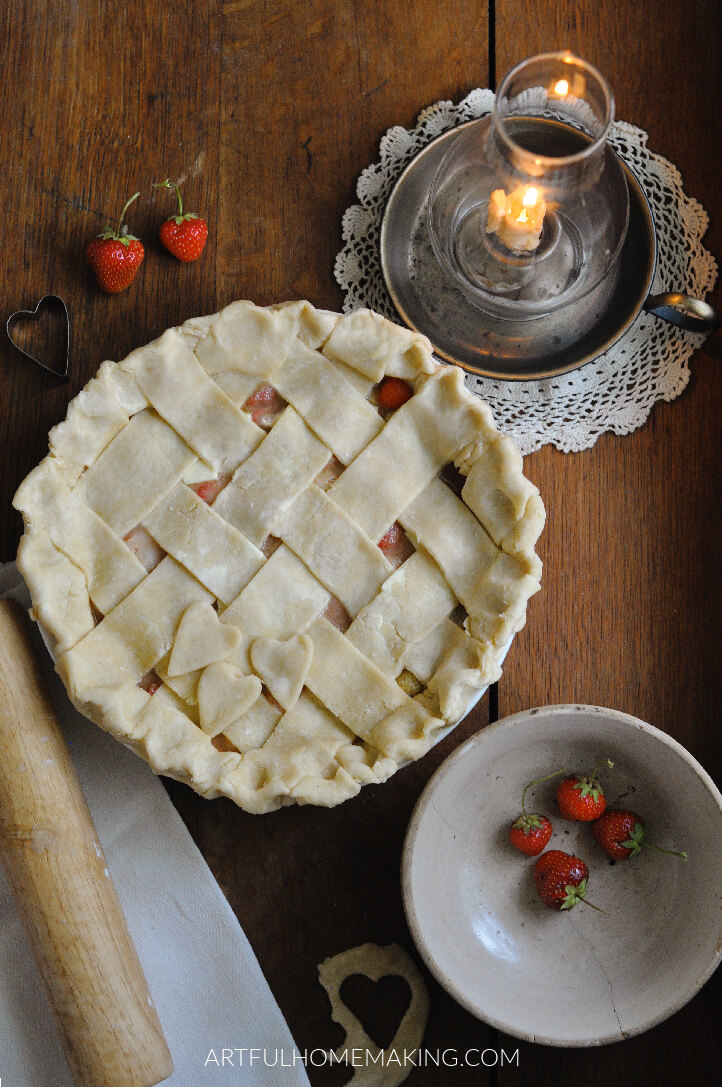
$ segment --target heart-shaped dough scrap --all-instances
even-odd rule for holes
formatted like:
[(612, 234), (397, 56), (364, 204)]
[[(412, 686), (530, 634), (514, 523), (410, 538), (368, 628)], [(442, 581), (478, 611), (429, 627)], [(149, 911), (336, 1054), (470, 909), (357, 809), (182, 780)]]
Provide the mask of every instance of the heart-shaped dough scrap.
[(214, 737), (222, 732), (241, 717), (260, 696), (262, 684), (256, 675), (244, 675), (238, 667), (225, 661), (211, 663), (203, 670), (198, 685), (198, 701), (200, 726), (207, 735)]
[(167, 668), (167, 676), (172, 677), (179, 676), (225, 659), (239, 643), (241, 636), (239, 630), (229, 624), (221, 623), (215, 610), (210, 603), (199, 601), (190, 605), (183, 613), (175, 637)]
[[(428, 989), (418, 968), (406, 951), (397, 944), (383, 946), (367, 943), (325, 959), (318, 967), (319, 980), (330, 1000), (332, 1019), (342, 1027), (346, 1036), (344, 1042), (334, 1053), (340, 1059), (353, 1066), (353, 1077), (347, 1081), (347, 1087), (399, 1087), (414, 1068), (414, 1055), (421, 1045), (429, 1016), (430, 1000)], [(340, 997), (342, 983), (353, 974), (360, 974), (374, 982), (388, 976), (400, 976), (406, 980), (411, 991), (411, 1000), (388, 1047), (383, 1050), (370, 1038), (361, 1022)], [(353, 1053), (365, 1053), (372, 1059), (358, 1065), (352, 1059)]]
[(298, 700), (310, 668), (313, 655), (313, 641), (309, 636), (301, 634), (293, 636), (286, 640), (280, 640), (268, 637), (262, 637), (255, 640), (250, 646), (250, 658), (253, 669), (261, 678), (275, 699), (285, 710), (289, 710)]

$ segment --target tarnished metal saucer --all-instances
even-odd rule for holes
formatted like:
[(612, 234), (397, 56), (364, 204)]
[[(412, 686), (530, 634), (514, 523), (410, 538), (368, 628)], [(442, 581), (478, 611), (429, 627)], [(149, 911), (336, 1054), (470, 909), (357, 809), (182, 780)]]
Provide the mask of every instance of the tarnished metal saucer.
[[(619, 273), (610, 293), (575, 303), (532, 321), (514, 322), (493, 319), (471, 305), (446, 275), (433, 254), (427, 223), (427, 200), (436, 168), (460, 131), (477, 122), (473, 121), (444, 133), (424, 148), (398, 178), (385, 208), (380, 233), (380, 263), (387, 289), (403, 323), (429, 338), (438, 356), (476, 375), (508, 380), (530, 380), (560, 375), (580, 367), (598, 357), (621, 337), (643, 308), (694, 331), (711, 330), (719, 320), (709, 305), (678, 295), (648, 298), (656, 266), (656, 238), (651, 211), (641, 186), (632, 171), (622, 162), (630, 197), (629, 227), (619, 259)], [(574, 306), (596, 304), (599, 311), (592, 327), (579, 341), (565, 348), (557, 348), (561, 332), (575, 319)]]

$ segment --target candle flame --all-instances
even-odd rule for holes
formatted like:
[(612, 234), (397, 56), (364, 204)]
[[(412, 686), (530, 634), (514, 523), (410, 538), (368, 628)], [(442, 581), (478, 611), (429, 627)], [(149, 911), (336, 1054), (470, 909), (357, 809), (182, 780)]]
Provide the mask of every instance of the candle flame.
[(561, 97), (566, 96), (569, 92), (569, 85), (568, 81), (564, 79), (560, 79), (554, 86), (554, 92)]
[(531, 252), (539, 246), (546, 208), (546, 204), (540, 188), (532, 185), (520, 185), (509, 194), (503, 189), (494, 190), (490, 195), (486, 229), (486, 233), (496, 233), (504, 245), (513, 251)]

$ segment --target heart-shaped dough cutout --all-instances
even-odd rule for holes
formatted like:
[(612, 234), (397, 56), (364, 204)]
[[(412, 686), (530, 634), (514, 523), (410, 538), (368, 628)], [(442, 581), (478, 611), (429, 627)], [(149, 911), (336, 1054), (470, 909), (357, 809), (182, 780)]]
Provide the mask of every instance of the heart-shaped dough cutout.
[(238, 667), (225, 661), (209, 664), (202, 673), (198, 685), (198, 701), (200, 726), (207, 735), (214, 737), (230, 726), (250, 708), (261, 693), (261, 683), (257, 676), (243, 674)]
[(267, 637), (258, 638), (250, 646), (250, 658), (253, 669), (261, 678), (275, 699), (287, 711), (297, 702), (309, 671), (313, 655), (313, 640), (305, 634), (293, 636), (285, 641)]
[(188, 607), (183, 613), (176, 634), (166, 672), (169, 677), (176, 677), (225, 659), (240, 642), (241, 634), (237, 628), (229, 624), (221, 623), (215, 610), (209, 603), (198, 601)]

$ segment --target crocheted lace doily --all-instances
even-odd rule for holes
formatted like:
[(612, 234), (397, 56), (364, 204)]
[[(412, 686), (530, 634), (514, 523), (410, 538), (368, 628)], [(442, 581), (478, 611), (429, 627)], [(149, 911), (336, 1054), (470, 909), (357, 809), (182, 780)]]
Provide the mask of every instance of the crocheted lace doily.
[[(705, 334), (686, 332), (642, 311), (623, 337), (604, 354), (580, 369), (563, 376), (534, 381), (510, 382), (466, 375), (467, 386), (490, 404), (498, 427), (511, 436), (525, 455), (550, 442), (565, 453), (589, 448), (603, 432), (629, 433), (645, 422), (655, 401), (679, 397), (690, 377), (688, 359), (704, 340)], [(380, 142), (380, 160), (364, 169), (357, 183), (358, 204), (348, 208), (343, 217), (344, 246), (335, 261), (335, 276), (345, 293), (344, 311), (366, 306), (398, 320), (382, 276), (378, 253), (380, 227), (386, 201), (401, 171), (426, 144), (448, 129), (492, 113), (494, 92), (476, 89), (457, 105), (442, 101), (423, 110), (413, 131), (399, 126), (390, 129)], [(715, 286), (717, 263), (700, 242), (708, 226), (708, 215), (698, 202), (684, 194), (681, 175), (675, 166), (647, 148), (647, 132), (624, 122), (616, 122), (610, 134), (610, 144), (637, 175), (651, 205), (657, 232), (658, 256), (652, 291), (683, 290), (700, 299)]]

